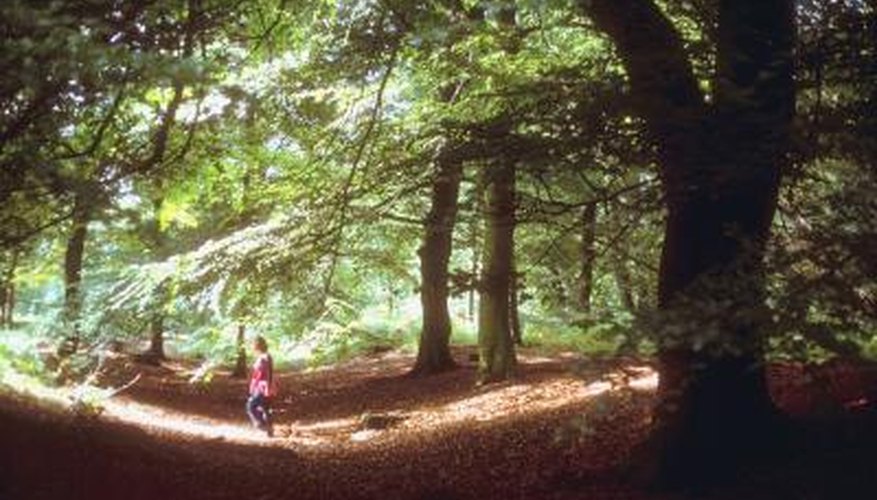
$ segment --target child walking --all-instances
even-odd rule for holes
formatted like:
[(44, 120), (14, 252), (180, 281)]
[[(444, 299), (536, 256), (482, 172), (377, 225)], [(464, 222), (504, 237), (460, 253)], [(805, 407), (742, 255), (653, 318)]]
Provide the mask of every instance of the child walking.
[(246, 411), (253, 425), (259, 429), (265, 431), (269, 437), (273, 437), (273, 428), (270, 415), (270, 399), (273, 394), (273, 361), (269, 353), (266, 340), (261, 336), (257, 336), (254, 340), (253, 348), (256, 353), (256, 357), (249, 383), (249, 396), (246, 403)]

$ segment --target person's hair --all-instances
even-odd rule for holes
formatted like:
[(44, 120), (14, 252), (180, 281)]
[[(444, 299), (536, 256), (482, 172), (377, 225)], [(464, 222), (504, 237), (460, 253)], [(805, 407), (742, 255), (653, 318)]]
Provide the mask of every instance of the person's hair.
[(254, 344), (255, 348), (261, 352), (266, 352), (268, 351), (268, 347), (267, 342), (264, 337), (260, 336), (256, 336), (254, 340)]

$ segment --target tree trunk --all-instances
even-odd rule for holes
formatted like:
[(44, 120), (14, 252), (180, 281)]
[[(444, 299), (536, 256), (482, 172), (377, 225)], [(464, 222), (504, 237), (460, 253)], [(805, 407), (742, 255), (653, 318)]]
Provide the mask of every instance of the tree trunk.
[(14, 278), (18, 266), (19, 250), (13, 249), (8, 267), (6, 269), (0, 285), (0, 327), (12, 329), (14, 325), (15, 289)]
[(596, 256), (596, 236), (597, 208), (596, 203), (589, 203), (582, 209), (582, 216), (581, 269), (579, 279), (579, 306), (584, 313), (590, 314), (592, 309), (592, 304), (591, 300), (593, 290), (594, 268)]
[(722, 335), (715, 344), (698, 349), (704, 331), (691, 332), (680, 346), (672, 346), (660, 352), (659, 421), (674, 442), (664, 450), (662, 476), (671, 483), (684, 481), (693, 472), (707, 481), (733, 472), (769, 444), (775, 444), (777, 415), (766, 386), (763, 357), (767, 319), (764, 309), (765, 285), (762, 257), (776, 207), (781, 174), (789, 149), (791, 120), (794, 110), (794, 85), (792, 81), (792, 50), (794, 34), (794, 9), (792, 0), (725, 1), (721, 3), (715, 116), (708, 132), (712, 135), (700, 141), (700, 168), (688, 167), (689, 175), (667, 183), (669, 210), (660, 274), (659, 306), (671, 310), (693, 297), (726, 305), (721, 318), (713, 324)]
[[(164, 309), (167, 298), (167, 291), (163, 286), (153, 292), (152, 307), (149, 320), (150, 328), (150, 345), (144, 357), (154, 364), (166, 359), (164, 345), (164, 324), (165, 314)], [(153, 199), (154, 218), (149, 229), (148, 237), (152, 255), (156, 261), (164, 259), (168, 256), (168, 243), (167, 238), (163, 231), (159, 220), (164, 198), (161, 195)]]
[(14, 281), (9, 281), (6, 296), (6, 324), (7, 328), (14, 328), (15, 324), (15, 318), (14, 313), (16, 302), (16, 287)]
[(520, 277), (517, 272), (513, 257), (510, 282), (509, 285), (509, 318), (511, 334), (515, 345), (519, 346), (523, 346), (523, 333), (520, 319), (519, 308), (519, 281)]
[(473, 212), (471, 220), (470, 235), (470, 246), (472, 255), (470, 271), (471, 279), (471, 285), (468, 292), (468, 301), (467, 318), (470, 324), (474, 323), (476, 316), (476, 304), (477, 286), (475, 286), (480, 272), (480, 266), (481, 252), (479, 246), (479, 237), (483, 212), (483, 207), (484, 189), (482, 180), (484, 176), (478, 175), (476, 178), (476, 184), (474, 190), (474, 195)]
[(699, 89), (679, 35), (652, 0), (592, 0), (581, 4), (616, 44), (630, 78), (634, 101), (658, 147), (661, 174), (668, 209), (659, 280), (659, 308), (668, 312), (666, 321), (675, 323), (660, 340), (658, 401), (653, 439), (657, 479), (668, 487), (712, 482), (730, 477), (776, 439), (776, 413), (767, 391), (763, 362), (765, 315), (762, 258), (776, 204), (781, 170), (788, 154), (791, 119), (794, 112), (794, 87), (792, 77), (792, 53), (794, 37), (794, 2), (790, 0), (721, 0), (714, 105), (707, 105)]
[(145, 356), (152, 362), (157, 364), (166, 359), (164, 347), (164, 314), (159, 311), (154, 311), (150, 320), (150, 346)]
[[(617, 256), (612, 259), (612, 273), (615, 280), (617, 290), (620, 302), (623, 308), (632, 315), (637, 315), (638, 307), (633, 288), (627, 262), (622, 256)], [(617, 354), (623, 356), (636, 355), (641, 338), (637, 328), (625, 329), (623, 342), (618, 346)]]
[[(736, 471), (736, 467), (756, 455), (760, 446), (771, 442), (774, 412), (764, 377), (763, 357), (764, 339), (761, 322), (764, 293), (760, 250), (746, 247), (759, 245), (766, 235), (773, 212), (772, 189), (775, 185), (758, 190), (746, 189), (717, 201), (706, 197), (672, 206), (668, 219), (660, 272), (659, 307), (671, 313), (667, 320), (683, 330), (679, 336), (664, 335), (660, 343), (659, 365), (660, 379), (656, 422), (662, 433), (659, 477), (670, 485), (691, 481), (693, 473), (699, 481), (709, 482)], [(749, 218), (740, 213), (741, 203), (750, 204)], [(720, 313), (710, 312), (710, 307), (719, 307)], [(732, 227), (736, 229), (735, 236), (729, 236)], [(690, 238), (693, 231), (700, 238)]]
[(462, 176), (463, 166), (461, 161), (441, 155), (436, 162), (437, 171), (433, 185), (431, 210), (427, 217), (423, 244), (419, 251), (421, 275), (421, 301), (423, 313), (423, 321), (417, 359), (412, 373), (419, 375), (433, 374), (454, 368), (456, 364), (450, 351), (451, 322), (447, 304), (449, 292), (448, 281), (448, 265), (452, 248), (452, 236), (457, 214), (459, 189)]
[(633, 289), (629, 268), (623, 257), (617, 257), (613, 263), (613, 275), (621, 304), (624, 309), (631, 313), (636, 313), (638, 308), (636, 296)]
[(236, 358), (235, 367), (232, 373), (232, 377), (239, 378), (246, 377), (247, 373), (246, 347), (245, 344), (245, 334), (246, 326), (242, 323), (238, 325), (236, 341), (237, 356)]
[(0, 327), (7, 328), (7, 304), (8, 286), (5, 282), (0, 285)]
[(65, 345), (60, 350), (69, 355), (77, 351), (81, 338), (82, 291), (81, 286), (85, 246), (87, 238), (87, 228), (90, 217), (90, 212), (83, 194), (77, 194), (74, 201), (71, 230), (67, 243), (65, 254), (64, 274), (65, 278), (65, 296), (63, 316), (66, 329)]
[[(521, 278), (517, 271), (517, 266), (514, 251), (514, 241), (512, 237), (512, 249), (510, 269), (509, 292), (509, 321), (511, 334), (515, 345), (519, 346), (523, 346), (523, 333), (520, 319), (519, 308), (519, 281)], [(511, 188), (512, 202), (512, 223), (514, 226), (515, 220), (515, 208), (517, 205), (514, 178), (512, 178), (513, 183)], [(515, 229), (513, 225), (512, 231)]]
[(479, 369), (482, 382), (492, 382), (506, 379), (513, 371), (516, 363), (514, 345), (510, 329), (509, 292), (512, 273), (514, 236), (514, 208), (515, 168), (509, 160), (503, 160), (486, 170), (485, 234), (480, 292), (478, 336), (480, 350)]

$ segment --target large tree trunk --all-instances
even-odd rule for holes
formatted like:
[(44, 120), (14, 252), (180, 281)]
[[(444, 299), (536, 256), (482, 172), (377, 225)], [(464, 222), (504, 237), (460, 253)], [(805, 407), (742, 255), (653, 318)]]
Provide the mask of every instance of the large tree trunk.
[[(777, 416), (766, 385), (763, 359), (767, 318), (764, 309), (765, 287), (762, 257), (776, 207), (781, 174), (789, 149), (789, 135), (794, 106), (794, 86), (792, 80), (792, 50), (794, 34), (794, 12), (792, 0), (723, 1), (720, 6), (719, 46), (715, 106), (708, 137), (701, 137), (687, 161), (698, 160), (678, 176), (666, 176), (669, 210), (660, 273), (659, 306), (670, 311), (686, 304), (723, 305), (719, 318), (703, 318), (678, 346), (672, 341), (660, 354), (659, 421), (673, 441), (664, 450), (662, 476), (672, 483), (684, 481), (693, 473), (706, 480), (730, 473), (768, 444), (775, 444)], [(702, 342), (712, 327), (721, 334), (714, 341)]]
[(767, 234), (774, 208), (773, 193), (776, 182), (746, 189), (737, 188), (716, 197), (705, 195), (670, 205), (660, 272), (659, 307), (667, 312), (668, 332), (675, 328), (681, 335), (664, 334), (660, 340), (657, 424), (661, 433), (660, 478), (670, 485), (696, 480), (709, 481), (734, 472), (745, 460), (755, 457), (760, 446), (770, 443), (775, 414), (765, 383), (763, 361), (764, 335), (762, 323), (764, 290), (760, 246)]
[(83, 300), (81, 287), (85, 245), (88, 233), (87, 228), (90, 217), (90, 210), (83, 194), (77, 194), (74, 200), (71, 229), (70, 235), (67, 241), (64, 264), (65, 288), (65, 297), (63, 315), (66, 331), (66, 338), (61, 350), (63, 354), (72, 354), (78, 349), (81, 338), (81, 325), (80, 327)]
[(705, 105), (679, 35), (651, 0), (592, 0), (582, 5), (616, 44), (629, 74), (636, 104), (657, 144), (668, 210), (659, 281), (659, 306), (677, 334), (660, 338), (659, 370), (661, 374), (654, 439), (658, 479), (668, 486), (711, 481), (732, 475), (775, 437), (776, 412), (769, 397), (764, 376), (764, 284), (762, 256), (775, 208), (781, 172), (789, 146), (789, 131), (795, 103), (791, 61), (794, 35), (793, 0), (724, 0), (720, 3), (718, 61), (714, 105)]
[(419, 375), (433, 374), (451, 369), (456, 366), (450, 351), (451, 322), (447, 304), (449, 292), (448, 281), (448, 265), (452, 248), (452, 237), (457, 213), (459, 188), (462, 176), (463, 166), (460, 160), (441, 155), (436, 162), (437, 170), (433, 185), (431, 210), (427, 217), (423, 244), (419, 251), (422, 282), (421, 287), (421, 301), (423, 313), (423, 321), (417, 359), (412, 373)]
[(513, 371), (516, 363), (513, 339), (510, 329), (509, 292), (512, 273), (514, 238), (514, 208), (515, 170), (511, 161), (504, 159), (486, 169), (485, 238), (483, 249), (483, 260), (480, 290), (478, 337), (480, 350), (479, 367), (482, 382), (492, 382), (506, 379)]

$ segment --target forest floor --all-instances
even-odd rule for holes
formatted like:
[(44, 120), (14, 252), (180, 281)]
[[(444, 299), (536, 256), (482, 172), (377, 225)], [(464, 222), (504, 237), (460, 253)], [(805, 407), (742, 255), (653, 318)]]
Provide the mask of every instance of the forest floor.
[[(0, 498), (7, 500), (74, 499), (184, 499), (371, 498), (449, 499), (519, 498), (660, 500), (677, 497), (648, 492), (627, 481), (622, 471), (635, 447), (648, 432), (657, 376), (647, 362), (630, 359), (583, 360), (569, 353), (545, 357), (527, 348), (520, 353), (518, 376), (505, 383), (477, 387), (472, 348), (454, 348), (460, 369), (427, 378), (408, 377), (412, 356), (388, 351), (319, 370), (278, 373), (280, 392), (273, 405), (276, 435), (272, 439), (249, 426), (243, 410), (246, 382), (220, 371), (207, 383), (190, 383), (195, 365), (171, 361), (152, 367), (120, 355), (107, 362), (100, 382), (116, 388), (141, 375), (132, 386), (107, 401), (100, 417), (86, 417), (38, 408), (32, 401), (7, 395), (0, 398)], [(733, 485), (694, 498), (864, 499), (877, 497), (877, 429), (870, 408), (870, 378), (835, 366), (829, 378), (795, 365), (776, 365), (770, 370), (773, 397), (790, 414), (809, 421), (807, 442), (778, 467), (749, 475)]]

